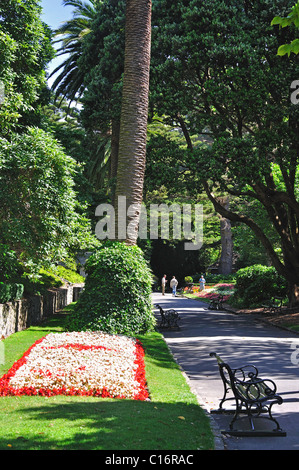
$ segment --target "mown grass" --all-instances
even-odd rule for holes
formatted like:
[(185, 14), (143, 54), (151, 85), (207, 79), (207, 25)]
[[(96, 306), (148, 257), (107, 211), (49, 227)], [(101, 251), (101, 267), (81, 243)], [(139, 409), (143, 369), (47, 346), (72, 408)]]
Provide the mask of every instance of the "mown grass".
[[(214, 441), (208, 418), (197, 402), (177, 364), (174, 360), (161, 334), (156, 332), (139, 337), (145, 349), (146, 374), (151, 400), (146, 402), (127, 400), (105, 399), (90, 397), (69, 397), (63, 396), (47, 397), (0, 397), (0, 450), (15, 450), (176, 450), (214, 449)], [(67, 309), (40, 326), (36, 326), (10, 336), (4, 340), (5, 356), (5, 364), (1, 365), (1, 376), (12, 366), (35, 341), (50, 332), (64, 331), (65, 321), (71, 309)]]

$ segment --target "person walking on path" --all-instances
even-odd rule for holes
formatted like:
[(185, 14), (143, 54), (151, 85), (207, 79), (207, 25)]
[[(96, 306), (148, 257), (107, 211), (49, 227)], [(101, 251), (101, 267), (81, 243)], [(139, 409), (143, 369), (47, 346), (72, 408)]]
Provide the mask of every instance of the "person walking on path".
[(172, 279), (170, 282), (170, 286), (172, 289), (172, 295), (175, 296), (176, 296), (176, 291), (178, 283), (177, 279), (176, 279), (174, 275)]
[(200, 285), (200, 290), (204, 290), (205, 289), (205, 285), (206, 281), (204, 277), (202, 276), (204, 275), (202, 275), (199, 281)]
[(165, 295), (165, 289), (167, 281), (166, 276), (165, 274), (162, 279), (162, 295)]

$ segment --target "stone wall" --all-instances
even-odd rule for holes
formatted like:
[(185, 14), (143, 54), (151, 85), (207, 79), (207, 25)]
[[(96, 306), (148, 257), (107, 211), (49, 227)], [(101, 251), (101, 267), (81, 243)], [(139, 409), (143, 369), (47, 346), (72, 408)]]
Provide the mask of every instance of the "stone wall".
[(33, 296), (4, 304), (0, 304), (0, 339), (4, 337), (4, 338), (14, 333), (25, 329), (33, 325), (37, 325), (41, 323), (41, 321), (73, 302), (77, 300), (83, 287), (83, 284), (78, 284), (65, 287), (57, 288), (48, 290), (44, 296)]

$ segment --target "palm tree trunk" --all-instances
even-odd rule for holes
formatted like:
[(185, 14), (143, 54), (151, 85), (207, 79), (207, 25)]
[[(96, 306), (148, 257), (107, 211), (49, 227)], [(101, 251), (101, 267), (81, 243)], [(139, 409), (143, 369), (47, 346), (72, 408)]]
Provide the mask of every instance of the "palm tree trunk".
[[(137, 235), (139, 215), (138, 207), (142, 202), (145, 165), (148, 109), (149, 78), (151, 38), (151, 0), (127, 0), (126, 7), (126, 23), (125, 56), (123, 89), (118, 160), (117, 180), (115, 198), (116, 226), (120, 228), (118, 222), (121, 217), (123, 225), (134, 227), (129, 234), (121, 233), (121, 229), (116, 231), (118, 239), (122, 239), (129, 244), (135, 244), (137, 240)], [(119, 196), (126, 197), (126, 208), (136, 204), (136, 209), (132, 215), (123, 212), (119, 214), (117, 201)]]

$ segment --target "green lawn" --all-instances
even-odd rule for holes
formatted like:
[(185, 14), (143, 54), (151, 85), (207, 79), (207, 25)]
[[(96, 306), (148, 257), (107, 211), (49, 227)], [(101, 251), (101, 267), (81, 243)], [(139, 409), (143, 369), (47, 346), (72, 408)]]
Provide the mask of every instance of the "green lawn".
[[(213, 449), (214, 441), (208, 418), (198, 404), (178, 366), (173, 359), (161, 334), (156, 332), (139, 337), (145, 349), (146, 357), (146, 375), (152, 401), (145, 402), (87, 397), (74, 397), (56, 396), (47, 398), (43, 397), (0, 397), (0, 450), (27, 450), (182, 450)], [(35, 341), (51, 331), (63, 331), (65, 320), (68, 314), (68, 308), (64, 313), (57, 315), (45, 324), (15, 334), (4, 340), (5, 354), (5, 364), (1, 366), (1, 375), (5, 373), (11, 366)]]

